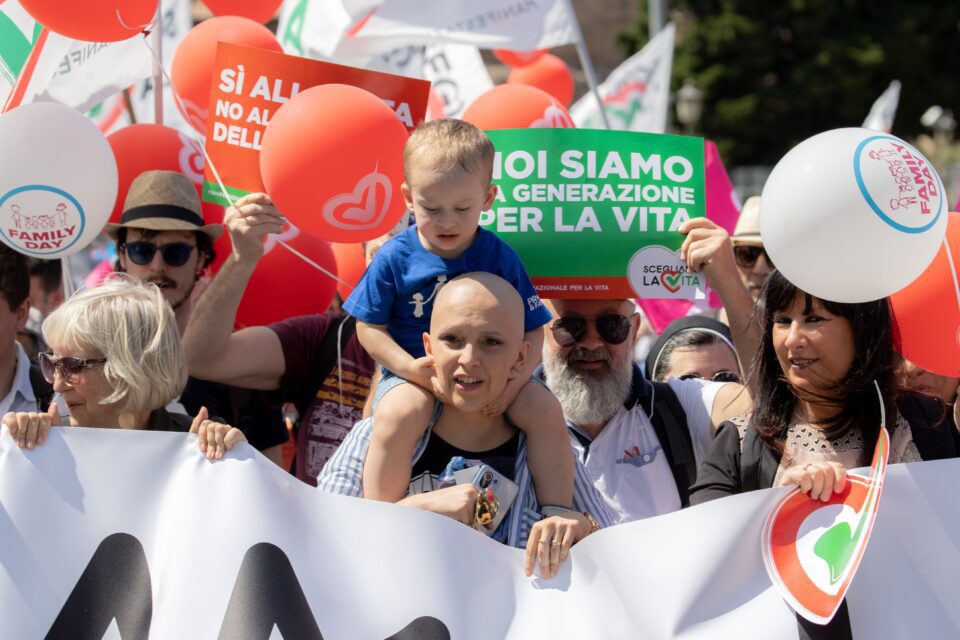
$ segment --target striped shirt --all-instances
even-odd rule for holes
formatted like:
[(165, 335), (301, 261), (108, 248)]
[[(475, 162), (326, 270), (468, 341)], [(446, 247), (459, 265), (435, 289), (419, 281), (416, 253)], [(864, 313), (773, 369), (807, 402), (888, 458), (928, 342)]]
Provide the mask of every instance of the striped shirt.
[[(326, 492), (359, 497), (363, 497), (362, 472), (373, 428), (372, 416), (357, 423), (323, 469), (317, 480), (318, 489)], [(501, 542), (514, 547), (525, 548), (532, 525), (541, 519), (540, 509), (527, 463), (526, 440), (521, 431), (515, 464), (514, 482), (518, 485), (519, 491), (516, 500), (492, 537)], [(573, 505), (575, 511), (585, 511), (592, 515), (603, 528), (614, 523), (614, 518), (602, 497), (572, 450), (575, 466)], [(439, 416), (440, 403), (424, 433), (418, 441), (414, 451), (413, 464), (417, 461), (425, 451), (431, 435), (433, 425)], [(575, 440), (571, 434), (571, 444)]]

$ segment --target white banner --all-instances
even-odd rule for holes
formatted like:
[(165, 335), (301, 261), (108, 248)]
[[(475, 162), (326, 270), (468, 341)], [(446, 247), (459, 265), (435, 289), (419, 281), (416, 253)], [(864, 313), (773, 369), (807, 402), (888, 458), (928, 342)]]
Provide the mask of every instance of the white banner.
[[(669, 117), (670, 83), (674, 43), (675, 25), (669, 22), (645, 47), (616, 68), (598, 88), (605, 105), (612, 129), (666, 134)], [(581, 128), (605, 128), (594, 95), (588, 92), (570, 108), (570, 112), (577, 126)]]
[(901, 84), (898, 80), (893, 80), (889, 86), (874, 103), (869, 113), (862, 126), (865, 128), (890, 133), (891, 131), (899, 100)]
[(446, 0), (442, 2), (424, 2), (420, 0), (327, 0), (320, 2), (305, 0), (285, 0), (278, 26), (278, 37), (287, 52), (327, 59), (353, 58), (418, 44), (459, 43), (485, 48), (503, 48), (526, 50), (552, 47), (575, 42), (576, 20), (567, 0)]
[(476, 46), (468, 45), (446, 44), (426, 47), (423, 63), (423, 76), (432, 82), (432, 89), (443, 100), (445, 115), (452, 118), (460, 118), (467, 107), (479, 96), (493, 88), (494, 84)]
[[(557, 578), (547, 581), (522, 576), (522, 551), (505, 547), (450, 519), (413, 508), (324, 494), (294, 479), (244, 444), (217, 463), (202, 458), (191, 435), (72, 428), (54, 429), (45, 445), (30, 451), (18, 449), (4, 428), (0, 436), (0, 617), (5, 638), (119, 637), (128, 638), (307, 638), (383, 640), (406, 630), (405, 638), (795, 638), (798, 621), (769, 581), (760, 555), (760, 533), (765, 514), (784, 490), (751, 492), (668, 515), (604, 529), (576, 546)], [(847, 597), (853, 634), (857, 638), (952, 638), (960, 635), (960, 515), (955, 498), (960, 479), (960, 460), (890, 466), (872, 539)]]

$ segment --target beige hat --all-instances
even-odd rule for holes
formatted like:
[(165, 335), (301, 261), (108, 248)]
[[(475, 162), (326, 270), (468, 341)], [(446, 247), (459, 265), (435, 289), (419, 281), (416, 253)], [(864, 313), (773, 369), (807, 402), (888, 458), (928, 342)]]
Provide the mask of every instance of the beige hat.
[(194, 231), (206, 234), (214, 242), (224, 232), (221, 224), (204, 224), (201, 205), (194, 183), (182, 174), (174, 171), (156, 171), (143, 172), (134, 179), (128, 190), (119, 224), (106, 224), (105, 231), (111, 238), (116, 239), (118, 229), (122, 227), (161, 231)]
[(763, 242), (761, 237), (760, 228), (760, 196), (752, 196), (746, 200), (742, 208), (736, 224), (732, 240), (734, 245), (757, 245), (762, 246)]

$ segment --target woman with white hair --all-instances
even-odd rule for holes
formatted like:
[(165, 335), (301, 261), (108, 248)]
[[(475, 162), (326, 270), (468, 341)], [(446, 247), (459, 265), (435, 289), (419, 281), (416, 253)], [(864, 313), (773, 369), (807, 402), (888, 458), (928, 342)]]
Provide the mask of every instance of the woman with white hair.
[[(75, 294), (48, 317), (42, 327), (43, 337), (53, 352), (39, 355), (42, 373), (67, 405), (70, 426), (192, 432), (198, 434), (200, 450), (210, 458), (219, 458), (236, 443), (246, 439), (240, 430), (207, 419), (205, 407), (193, 418), (168, 412), (164, 407), (179, 395), (186, 383), (187, 366), (173, 312), (157, 286), (116, 274), (100, 286)], [(25, 412), (5, 414), (2, 421), (21, 447), (32, 448), (43, 443), (50, 429), (59, 419), (56, 402), (45, 413)]]

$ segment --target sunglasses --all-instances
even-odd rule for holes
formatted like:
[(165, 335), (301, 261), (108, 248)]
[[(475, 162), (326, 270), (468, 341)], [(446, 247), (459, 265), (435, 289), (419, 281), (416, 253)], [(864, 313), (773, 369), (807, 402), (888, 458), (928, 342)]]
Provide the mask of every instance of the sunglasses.
[(91, 367), (103, 365), (107, 362), (107, 358), (89, 359), (84, 359), (67, 356), (56, 358), (50, 353), (39, 353), (39, 362), (42, 375), (46, 381), (52, 384), (54, 381), (56, 371), (59, 371), (64, 380), (70, 381), (74, 379), (84, 370)]
[(564, 316), (555, 320), (550, 326), (555, 340), (562, 347), (570, 347), (581, 341), (586, 334), (588, 320), (592, 319), (594, 323), (598, 334), (603, 341), (611, 345), (618, 345), (624, 342), (629, 336), (631, 328), (631, 317), (624, 316), (619, 314), (604, 314), (591, 318), (575, 315)]
[[(709, 380), (716, 382), (721, 382), (728, 383), (726, 382), (741, 383), (741, 377), (735, 372), (727, 370), (716, 372)], [(686, 374), (679, 377), (680, 380), (698, 379), (702, 379), (703, 377), (697, 374)]]
[(130, 260), (141, 266), (150, 264), (159, 250), (164, 262), (171, 267), (178, 267), (183, 265), (187, 262), (196, 246), (183, 242), (178, 242), (159, 245), (147, 242), (138, 241), (125, 244), (125, 249)]
[(770, 268), (775, 268), (773, 263), (769, 255), (763, 247), (749, 246), (736, 246), (734, 250), (735, 259), (738, 266), (745, 269), (752, 268), (761, 254), (762, 254)]

